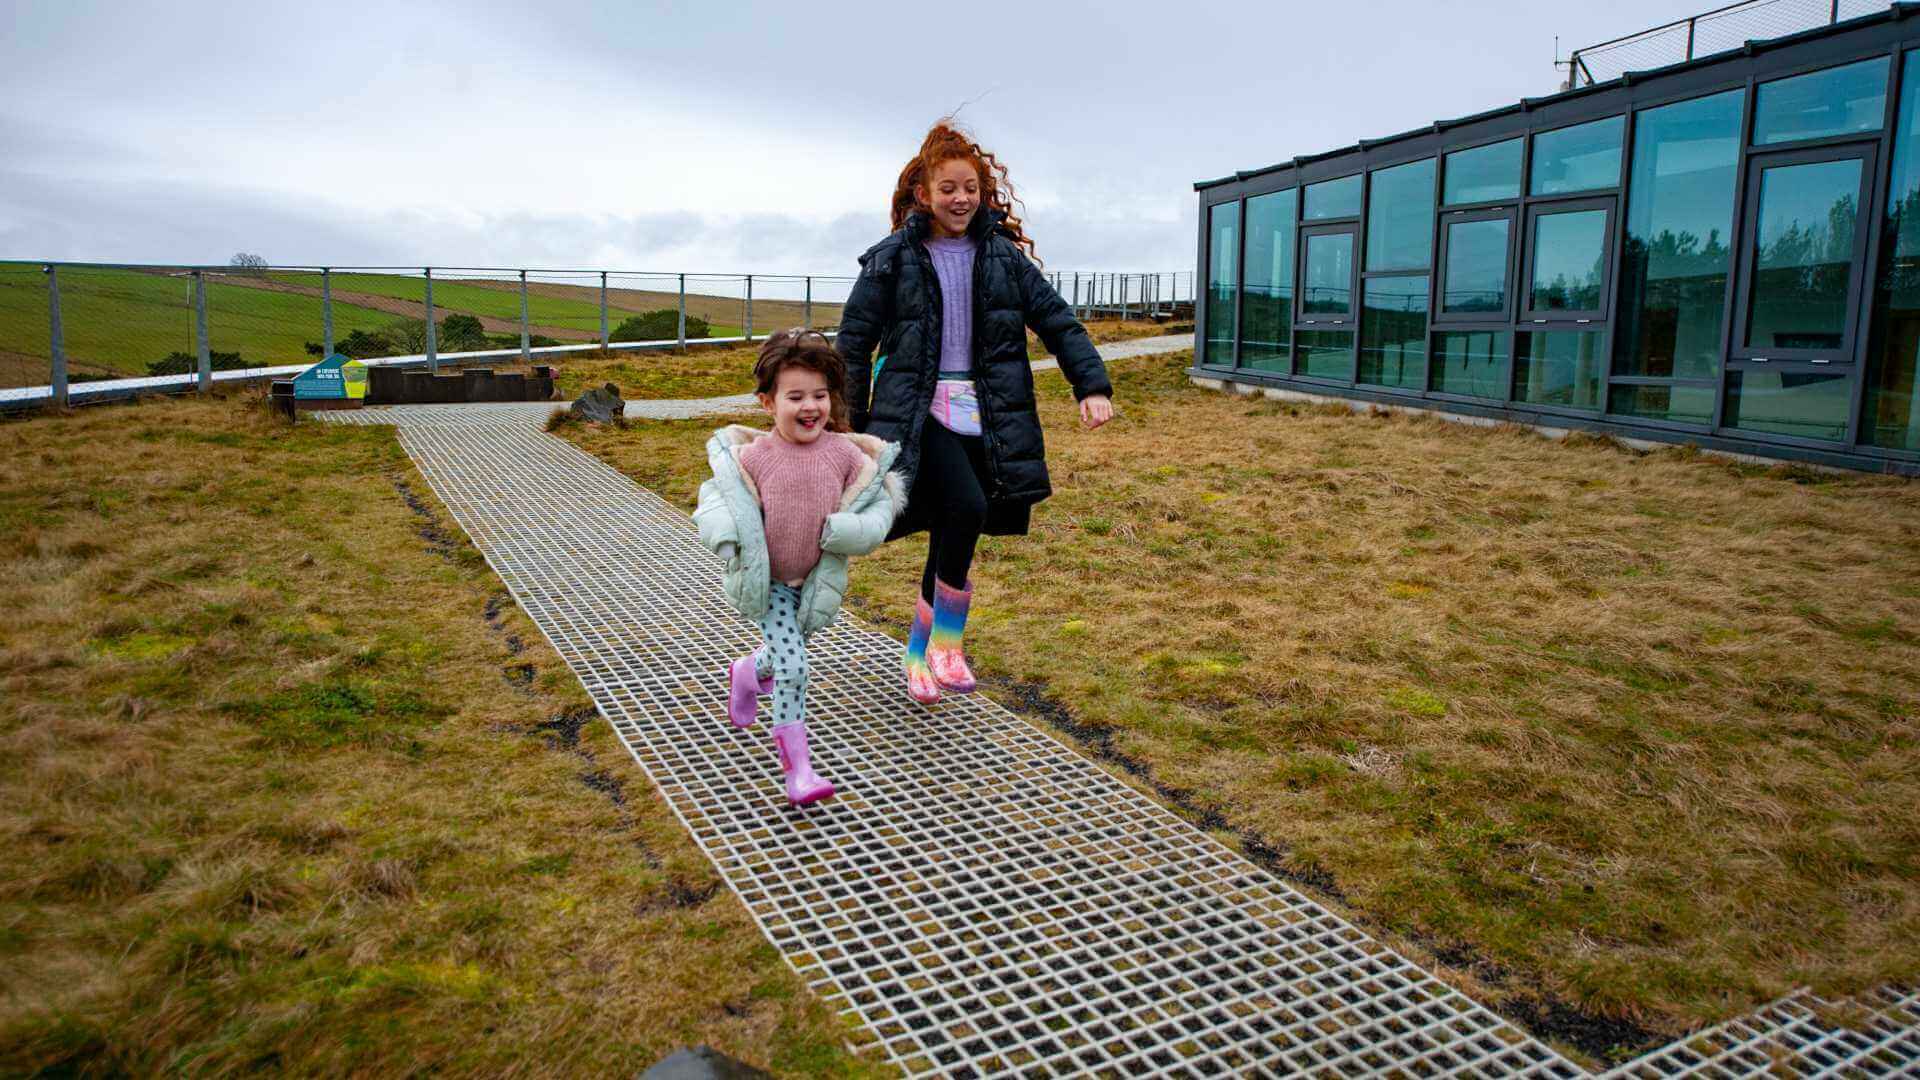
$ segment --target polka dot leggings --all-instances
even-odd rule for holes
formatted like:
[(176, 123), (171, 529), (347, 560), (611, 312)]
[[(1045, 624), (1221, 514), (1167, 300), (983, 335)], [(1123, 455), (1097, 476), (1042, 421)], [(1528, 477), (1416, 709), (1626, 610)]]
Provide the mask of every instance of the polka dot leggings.
[(808, 675), (805, 641), (798, 624), (799, 591), (793, 587), (777, 581), (770, 584), (769, 608), (760, 623), (765, 644), (755, 655), (756, 675), (763, 679), (771, 675), (774, 680), (772, 724), (775, 728), (801, 722), (805, 717), (805, 697)]

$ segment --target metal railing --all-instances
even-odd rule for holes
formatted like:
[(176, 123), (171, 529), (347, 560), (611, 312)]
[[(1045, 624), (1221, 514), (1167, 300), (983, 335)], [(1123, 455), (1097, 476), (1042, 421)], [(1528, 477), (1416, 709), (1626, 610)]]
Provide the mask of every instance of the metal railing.
[[(855, 280), (844, 276), (459, 267), (207, 266), (0, 261), (0, 405), (31, 399), (66, 405), (73, 387), (90, 382), (137, 383), (136, 389), (208, 389), (216, 379), (265, 377), (339, 351), (364, 360), (418, 363), (436, 371), (442, 360), (497, 360), (640, 347), (686, 347), (689, 342), (748, 342), (790, 325), (832, 329)], [(1168, 318), (1192, 311), (1192, 273), (1045, 272), (1048, 279), (1082, 318)]]
[(1630, 71), (1643, 71), (1743, 47), (1746, 42), (1780, 37), (1882, 10), (1890, 6), (1890, 0), (1744, 0), (1730, 5), (1574, 51), (1565, 63), (1569, 71), (1561, 89), (1572, 89), (1610, 80)]

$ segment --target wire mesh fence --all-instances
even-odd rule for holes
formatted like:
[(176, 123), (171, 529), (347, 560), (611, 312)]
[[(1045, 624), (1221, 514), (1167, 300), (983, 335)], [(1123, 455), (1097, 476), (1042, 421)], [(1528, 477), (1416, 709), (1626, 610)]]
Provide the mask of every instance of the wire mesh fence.
[[(0, 404), (26, 400), (28, 389), (59, 400), (69, 388), (91, 381), (162, 377), (192, 386), (229, 378), (284, 373), (336, 352), (358, 359), (437, 363), (476, 353), (499, 357), (717, 339), (761, 338), (790, 326), (835, 329), (856, 279), (846, 276), (661, 273), (637, 271), (289, 266), (211, 267), (0, 262)], [(1191, 272), (1130, 274), (1048, 271), (1046, 277), (1084, 318), (1162, 317), (1191, 302)]]
[(1629, 71), (1643, 71), (1743, 47), (1746, 42), (1780, 37), (1880, 11), (1890, 6), (1890, 0), (1749, 0), (1574, 51), (1569, 58), (1568, 88), (1612, 80)]

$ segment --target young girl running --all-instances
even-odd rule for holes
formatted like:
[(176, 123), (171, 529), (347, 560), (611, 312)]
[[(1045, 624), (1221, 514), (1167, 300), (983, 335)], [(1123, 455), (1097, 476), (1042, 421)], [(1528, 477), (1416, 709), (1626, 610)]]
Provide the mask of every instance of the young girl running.
[(727, 671), (730, 722), (743, 729), (754, 724), (758, 696), (773, 695), (773, 732), (791, 805), (800, 806), (833, 796), (835, 788), (812, 769), (806, 729), (807, 639), (834, 619), (846, 590), (848, 557), (868, 553), (882, 542), (904, 499), (902, 480), (890, 471), (899, 447), (872, 436), (847, 432), (846, 369), (824, 334), (795, 327), (768, 338), (754, 368), (759, 403), (773, 418), (771, 433), (733, 424), (717, 431), (706, 447), (714, 476), (702, 485), (694, 518), (703, 543), (726, 560), (724, 590), (732, 605), (762, 627), (762, 647), (732, 662)]
[(940, 121), (899, 175), (891, 207), (893, 233), (860, 256), (861, 272), (846, 304), (836, 344), (847, 366), (852, 429), (900, 443), (900, 465), (911, 499), (887, 539), (927, 529), (930, 543), (905, 659), (909, 694), (924, 705), (974, 689), (975, 681), (962, 650), (962, 636), (972, 597), (970, 569), (979, 535), (1025, 535), (1032, 505), (1051, 494), (1024, 328), (1031, 327), (1058, 362), (1079, 401), (1082, 423), (1090, 431), (1112, 418), (1111, 387), (1098, 353), (1082, 325), (1034, 264), (1004, 165), (949, 121)]

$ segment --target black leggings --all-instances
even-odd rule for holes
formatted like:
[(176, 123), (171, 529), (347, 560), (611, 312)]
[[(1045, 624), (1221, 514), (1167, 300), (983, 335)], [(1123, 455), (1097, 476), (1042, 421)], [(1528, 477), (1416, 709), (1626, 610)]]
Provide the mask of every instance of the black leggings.
[(923, 597), (932, 604), (935, 577), (956, 589), (965, 586), (987, 510), (984, 478), (988, 475), (983, 437), (956, 435), (929, 415), (922, 426), (919, 468), (911, 497), (929, 508), (929, 550), (921, 585)]

